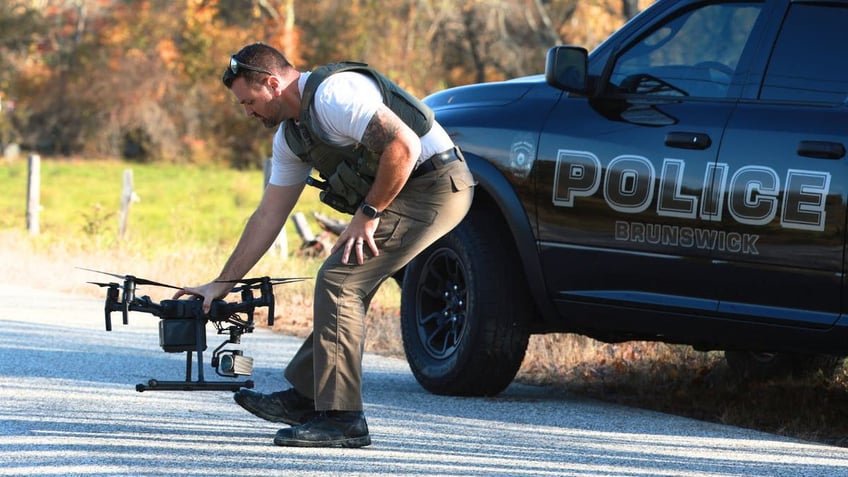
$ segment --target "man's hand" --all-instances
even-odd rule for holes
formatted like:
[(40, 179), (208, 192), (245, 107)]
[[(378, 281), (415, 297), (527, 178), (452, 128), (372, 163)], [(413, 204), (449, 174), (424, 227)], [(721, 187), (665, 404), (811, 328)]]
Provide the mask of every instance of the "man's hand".
[(373, 256), (379, 256), (379, 251), (374, 240), (374, 234), (379, 224), (379, 218), (372, 219), (364, 215), (362, 211), (358, 210), (346, 228), (339, 236), (339, 238), (333, 247), (330, 253), (334, 253), (339, 249), (343, 247), (342, 263), (348, 264), (351, 253), (353, 250), (356, 255), (356, 263), (360, 265), (364, 264), (364, 249), (367, 245)]
[(203, 310), (205, 314), (208, 314), (211, 308), (211, 304), (214, 299), (222, 298), (226, 296), (232, 288), (232, 284), (215, 281), (196, 287), (185, 287), (179, 290), (174, 294), (173, 299), (177, 299), (182, 296), (189, 295), (200, 297), (203, 299)]

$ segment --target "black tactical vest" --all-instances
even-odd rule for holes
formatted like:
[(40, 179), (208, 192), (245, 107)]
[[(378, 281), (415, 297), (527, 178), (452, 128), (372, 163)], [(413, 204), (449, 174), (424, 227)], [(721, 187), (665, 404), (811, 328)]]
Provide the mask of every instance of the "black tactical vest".
[(434, 117), (432, 109), (366, 64), (354, 62), (339, 62), (320, 67), (311, 73), (306, 82), (302, 96), (299, 123), (291, 119), (286, 121), (284, 133), (288, 145), (297, 156), (317, 170), (324, 182), (317, 185), (322, 188), (321, 200), (342, 212), (354, 213), (366, 195), (376, 174), (379, 155), (358, 144), (347, 146), (336, 146), (328, 143), (326, 137), (316, 126), (311, 115), (314, 95), (320, 83), (332, 74), (345, 71), (353, 71), (369, 75), (376, 81), (380, 88), (384, 104), (396, 114), (421, 138), (432, 128)]

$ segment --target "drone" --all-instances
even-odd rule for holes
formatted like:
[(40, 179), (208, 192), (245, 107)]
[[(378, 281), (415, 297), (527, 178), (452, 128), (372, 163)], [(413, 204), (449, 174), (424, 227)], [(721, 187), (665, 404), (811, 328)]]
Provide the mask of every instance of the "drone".
[[(84, 270), (120, 278), (123, 282), (87, 282), (107, 289), (104, 310), (106, 331), (112, 331), (112, 312), (121, 312), (123, 325), (128, 325), (129, 311), (148, 313), (160, 318), (158, 330), (160, 347), (167, 353), (186, 352), (185, 381), (165, 381), (151, 379), (145, 384), (135, 385), (138, 392), (159, 390), (166, 391), (236, 391), (242, 388), (253, 388), (253, 380), (233, 381), (208, 381), (204, 378), (203, 353), (207, 348), (206, 337), (206, 324), (211, 322), (219, 335), (228, 335), (223, 343), (212, 351), (211, 365), (219, 376), (233, 378), (252, 375), (253, 359), (244, 355), (241, 349), (226, 348), (230, 344), (239, 345), (243, 334), (252, 333), (254, 329), (254, 311), (260, 307), (268, 307), (267, 324), (272, 327), (274, 320), (274, 285), (302, 281), (307, 278), (246, 278), (241, 280), (221, 281), (235, 285), (229, 292), (240, 294), (240, 302), (228, 302), (223, 299), (214, 299), (208, 313), (203, 311), (203, 298), (168, 299), (155, 302), (148, 296), (136, 296), (137, 286), (149, 285), (175, 289), (179, 287), (138, 277), (82, 268)], [(197, 380), (192, 380), (193, 354), (197, 356)], [(257, 289), (260, 296), (254, 296)]]

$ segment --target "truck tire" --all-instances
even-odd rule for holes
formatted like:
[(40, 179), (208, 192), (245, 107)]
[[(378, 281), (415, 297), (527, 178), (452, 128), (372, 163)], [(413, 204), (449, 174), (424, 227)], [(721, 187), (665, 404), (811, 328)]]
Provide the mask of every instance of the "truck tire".
[(844, 363), (844, 357), (822, 354), (777, 353), (727, 350), (725, 354), (725, 359), (731, 371), (743, 378), (759, 381), (771, 379), (798, 378), (807, 378), (821, 371), (825, 378), (832, 378)]
[(512, 234), (491, 214), (473, 210), (460, 225), (419, 255), (407, 268), (401, 292), (401, 326), (404, 350), (415, 379), (429, 392), (441, 395), (489, 396), (498, 394), (512, 382), (525, 355), (529, 337), (528, 324), (535, 310), (514, 247), (508, 239)]

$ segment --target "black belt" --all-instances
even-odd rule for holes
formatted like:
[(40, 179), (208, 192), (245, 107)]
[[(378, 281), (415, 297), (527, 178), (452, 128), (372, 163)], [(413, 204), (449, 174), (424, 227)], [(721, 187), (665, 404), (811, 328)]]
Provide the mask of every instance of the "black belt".
[(436, 170), (441, 168), (448, 164), (457, 160), (464, 160), (458, 148), (454, 147), (454, 148), (435, 154), (416, 167), (410, 176), (410, 178), (415, 178)]

